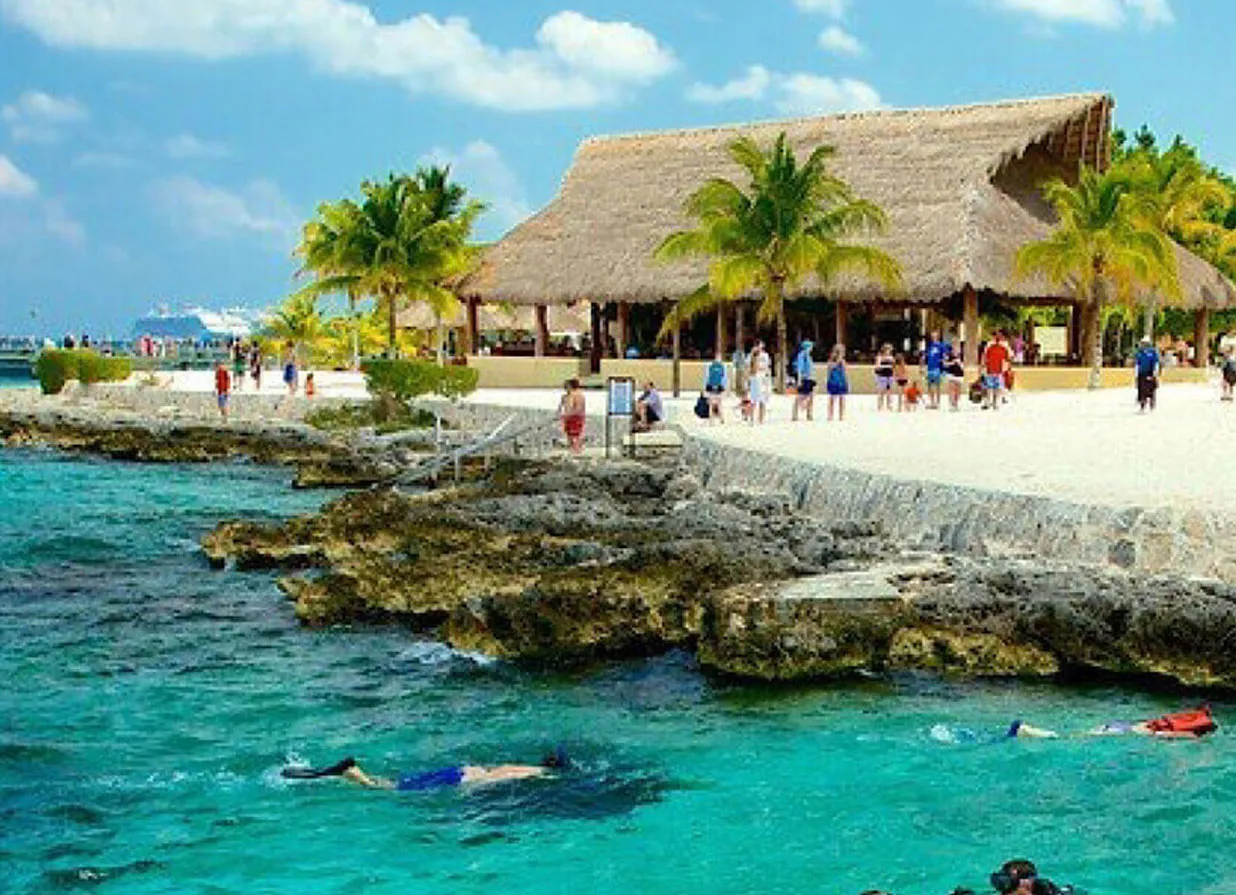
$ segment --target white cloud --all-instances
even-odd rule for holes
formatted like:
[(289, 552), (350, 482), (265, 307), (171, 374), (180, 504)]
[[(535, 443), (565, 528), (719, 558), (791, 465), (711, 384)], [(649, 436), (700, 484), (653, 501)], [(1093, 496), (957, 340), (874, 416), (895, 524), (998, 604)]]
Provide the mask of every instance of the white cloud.
[(0, 197), (27, 198), (36, 195), (38, 191), (38, 185), (35, 179), (21, 170), (6, 156), (0, 154)]
[(693, 84), (688, 88), (687, 98), (693, 101), (707, 103), (721, 103), (742, 100), (760, 100), (766, 95), (772, 83), (773, 75), (769, 70), (760, 65), (753, 65), (748, 67), (744, 75), (718, 86), (699, 83)]
[(152, 188), (152, 197), (156, 211), (173, 226), (205, 239), (225, 239), (242, 235), (258, 235), (280, 244), (290, 244), (295, 238), (298, 220), (290, 203), (275, 184), (266, 180), (257, 180), (236, 191), (203, 182), (191, 177), (181, 176), (158, 181)]
[(86, 232), (84, 226), (70, 215), (62, 201), (55, 199), (50, 199), (43, 204), (44, 226), (47, 232), (67, 243), (74, 245), (80, 245), (84, 243), (86, 238)]
[(990, 0), (996, 7), (1033, 16), (1046, 22), (1064, 24), (1083, 24), (1112, 29), (1122, 27), (1132, 18), (1145, 27), (1171, 24), (1176, 20), (1169, 0)]
[(107, 50), (179, 53), (211, 60), (264, 53), (297, 52), (321, 68), (340, 75), (378, 77), (396, 81), (414, 93), (442, 95), (501, 110), (518, 111), (588, 107), (619, 100), (631, 90), (666, 74), (676, 66), (674, 55), (649, 32), (627, 22), (601, 22), (572, 11), (559, 12), (543, 21), (530, 48), (504, 49), (487, 44), (473, 30), (467, 18), (417, 14), (392, 23), (379, 22), (369, 7), (352, 0), (111, 0), (0, 0), (0, 14), (54, 46)]
[(802, 115), (818, 114), (824, 112), (846, 112), (878, 109), (884, 106), (880, 96), (875, 88), (863, 81), (849, 78), (837, 79), (804, 73), (787, 76), (779, 85), (779, 97), (776, 102), (777, 110), (785, 114)]
[(136, 167), (137, 163), (132, 157), (119, 153), (104, 151), (86, 151), (75, 157), (72, 163), (75, 168), (117, 170)]
[(771, 98), (777, 111), (784, 114), (805, 115), (835, 112), (863, 111), (883, 108), (884, 104), (877, 90), (866, 82), (854, 79), (838, 79), (806, 73), (780, 74), (757, 65), (749, 67), (743, 76), (720, 86), (696, 84), (688, 88), (687, 97), (698, 102), (718, 103), (737, 101), (760, 101)]
[(170, 157), (176, 159), (217, 158), (225, 158), (231, 155), (231, 149), (223, 143), (205, 140), (190, 133), (183, 133), (165, 142), (165, 150)]
[(83, 122), (89, 118), (89, 110), (75, 99), (68, 97), (59, 97), (37, 90), (26, 90), (16, 100), (0, 109), (0, 116), (9, 127), (10, 137), (17, 142), (53, 142), (58, 140), (66, 127)]
[(843, 18), (849, 5), (848, 0), (794, 0), (794, 5), (801, 11), (811, 13), (821, 13), (838, 20)]
[(838, 26), (834, 25), (825, 29), (820, 35), (818, 41), (822, 49), (835, 54), (855, 57), (863, 54), (865, 49), (860, 41), (854, 36)]
[(503, 233), (530, 216), (534, 210), (527, 199), (522, 185), (497, 148), (481, 139), (468, 143), (460, 152), (439, 146), (430, 151), (423, 160), (429, 163), (451, 166), (452, 179), (468, 187), (469, 195), (484, 202), (490, 207), (486, 215)]

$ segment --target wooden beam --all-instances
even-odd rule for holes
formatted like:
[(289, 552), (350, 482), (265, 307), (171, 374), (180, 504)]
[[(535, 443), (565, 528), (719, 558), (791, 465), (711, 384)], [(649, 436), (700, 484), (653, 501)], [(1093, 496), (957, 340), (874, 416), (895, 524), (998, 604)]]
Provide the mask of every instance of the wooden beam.
[(469, 298), (466, 304), (466, 321), (464, 343), (461, 354), (478, 354), (480, 349), (479, 338), (479, 300), (475, 298)]
[(618, 302), (618, 333), (616, 343), (616, 350), (619, 358), (625, 357), (627, 347), (629, 339), (629, 318), (630, 306), (628, 302)]
[(1203, 307), (1194, 311), (1194, 365), (1199, 368), (1204, 369), (1209, 365), (1210, 332), (1209, 321), (1210, 313), (1209, 308)]
[(534, 357), (543, 357), (547, 354), (549, 339), (549, 333), (547, 317), (548, 310), (546, 305), (538, 303), (535, 307), (535, 336)]
[(603, 349), (602, 305), (595, 301), (590, 301), (590, 340), (589, 369), (591, 374), (596, 374), (600, 372)]
[(725, 359), (726, 344), (725, 309), (723, 304), (719, 304), (716, 313), (716, 334), (715, 357), (721, 360)]
[(676, 322), (673, 328), (672, 335), (672, 355), (673, 359), (672, 368), (672, 393), (675, 398), (680, 397), (681, 389), (681, 324)]
[(740, 301), (735, 303), (735, 336), (736, 350), (741, 350), (745, 352), (745, 341), (746, 337), (744, 325), (744, 303)]
[(834, 340), (834, 344), (845, 345), (847, 336), (848, 308), (845, 303), (838, 301), (834, 303), (835, 313)]
[(967, 284), (963, 290), (964, 364), (968, 367), (977, 366), (979, 359), (978, 354), (979, 332), (978, 295), (972, 286)]

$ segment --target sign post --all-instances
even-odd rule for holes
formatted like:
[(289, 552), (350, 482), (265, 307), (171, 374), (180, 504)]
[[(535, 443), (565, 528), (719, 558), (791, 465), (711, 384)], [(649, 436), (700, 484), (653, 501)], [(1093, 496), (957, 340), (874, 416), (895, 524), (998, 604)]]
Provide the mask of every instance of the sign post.
[(608, 377), (607, 382), (606, 425), (605, 442), (607, 460), (611, 455), (611, 447), (612, 425), (613, 419), (625, 417), (629, 420), (634, 416), (635, 392), (635, 380), (630, 377)]

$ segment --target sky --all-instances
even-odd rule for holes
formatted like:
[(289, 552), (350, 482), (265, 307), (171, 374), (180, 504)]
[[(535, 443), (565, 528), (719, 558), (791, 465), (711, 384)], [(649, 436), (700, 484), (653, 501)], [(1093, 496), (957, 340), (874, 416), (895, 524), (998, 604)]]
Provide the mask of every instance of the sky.
[(855, 110), (946, 105), (1100, 89), (1116, 96), (1118, 124), (1132, 130), (1146, 122), (1163, 137), (1183, 133), (1215, 165), (1236, 171), (1236, 79), (1230, 75), (1236, 4), (1226, 0), (510, 0), (0, 0), (0, 333), (128, 335), (134, 319), (158, 304), (267, 307), (295, 289), (293, 248), (301, 225), (321, 202), (355, 194), (361, 181), (431, 162), (451, 163), (455, 177), (490, 206), (477, 236), (493, 240), (552, 198), (579, 142), (587, 136)]

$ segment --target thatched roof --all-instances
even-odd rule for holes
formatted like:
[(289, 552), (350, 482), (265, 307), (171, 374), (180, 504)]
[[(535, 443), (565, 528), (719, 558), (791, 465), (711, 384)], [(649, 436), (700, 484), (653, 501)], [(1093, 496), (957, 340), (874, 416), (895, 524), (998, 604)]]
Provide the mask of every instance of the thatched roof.
[[(666, 234), (689, 225), (681, 212), (684, 199), (709, 176), (740, 177), (725, 148), (738, 135), (748, 135), (767, 146), (784, 130), (800, 157), (822, 143), (837, 148), (833, 169), (861, 196), (881, 204), (891, 220), (887, 234), (865, 239), (893, 254), (903, 264), (906, 294), (889, 297), (872, 285), (858, 280), (838, 283), (823, 291), (813, 280), (801, 284), (799, 297), (823, 294), (848, 300), (898, 299), (936, 303), (970, 286), (1024, 297), (1069, 299), (1069, 290), (1040, 281), (1012, 283), (1012, 261), (1018, 246), (1048, 234), (1052, 218), (1037, 189), (1049, 175), (1074, 176), (1080, 163), (1107, 164), (1113, 101), (1099, 93), (937, 109), (869, 112), (711, 128), (589, 139), (582, 144), (555, 200), (486, 250), (479, 268), (463, 285), (463, 294), (489, 301), (562, 303), (579, 299), (653, 301), (684, 296), (706, 281), (706, 260), (658, 264), (651, 256)], [(1181, 270), (1186, 306), (1236, 304), (1236, 289), (1206, 263), (1182, 251)]]
[[(536, 326), (534, 308), (525, 304), (482, 304), (477, 310), (478, 329), (482, 332), (513, 331), (533, 332)], [(547, 310), (547, 325), (550, 333), (584, 333), (590, 330), (590, 305), (587, 301), (569, 305), (551, 305)], [(431, 330), (436, 328), (437, 322), (433, 314), (425, 304), (419, 303), (399, 311), (397, 324), (404, 329)], [(466, 327), (466, 310), (462, 308), (452, 317), (441, 322), (447, 330)]]

